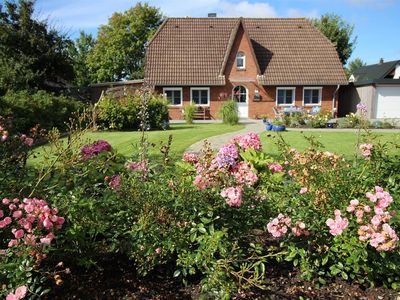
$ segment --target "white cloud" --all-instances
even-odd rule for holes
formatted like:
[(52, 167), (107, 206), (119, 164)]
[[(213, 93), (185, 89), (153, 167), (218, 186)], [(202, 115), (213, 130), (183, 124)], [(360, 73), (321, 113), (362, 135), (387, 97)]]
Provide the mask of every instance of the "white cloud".
[(292, 8), (287, 10), (287, 17), (292, 18), (300, 18), (304, 17), (309, 18), (318, 18), (320, 15), (317, 9), (315, 9), (308, 11), (303, 11), (296, 9)]
[[(108, 23), (108, 18), (115, 12), (123, 12), (136, 4), (139, 0), (99, 0), (95, 1), (91, 0), (71, 0), (67, 1), (61, 0), (37, 0), (36, 7), (37, 14), (40, 19), (48, 18), (51, 24), (74, 36), (81, 30), (95, 33), (99, 25)], [(234, 0), (198, 0), (192, 1), (172, 0), (148, 0), (149, 5), (160, 8), (161, 12), (167, 16), (178, 16), (207, 17), (208, 13), (215, 12), (220, 17), (236, 17), (240, 16), (247, 17), (277, 17), (278, 15), (274, 7), (270, 4), (261, 0), (255, 0), (259, 2), (249, 2), (253, 0), (239, 0), (239, 2), (234, 2)]]
[(276, 17), (277, 15), (276, 11), (273, 6), (265, 2), (260, 2), (250, 3), (247, 1), (242, 1), (238, 3), (231, 3), (227, 1), (221, 1), (220, 5), (221, 9), (221, 16), (234, 17), (240, 16), (247, 17)]

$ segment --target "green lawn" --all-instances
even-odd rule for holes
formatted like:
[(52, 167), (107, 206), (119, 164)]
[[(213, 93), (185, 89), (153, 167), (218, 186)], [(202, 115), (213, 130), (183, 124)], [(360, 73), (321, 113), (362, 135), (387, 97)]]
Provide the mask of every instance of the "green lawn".
[[(167, 143), (169, 135), (173, 136), (171, 151), (171, 156), (176, 159), (181, 156), (186, 148), (200, 140), (209, 137), (222, 134), (228, 132), (238, 131), (244, 128), (244, 126), (239, 124), (234, 126), (222, 124), (194, 124), (190, 125), (184, 124), (172, 124), (170, 130), (160, 131), (152, 131), (148, 132), (149, 141), (155, 146), (150, 148), (150, 154), (155, 155), (159, 154), (160, 142)], [(93, 141), (101, 139), (107, 140), (117, 152), (130, 158), (137, 149), (141, 133), (136, 131), (116, 132), (104, 131), (102, 132), (89, 132), (86, 137), (90, 140)], [(34, 164), (40, 163), (43, 159), (40, 154), (41, 146), (34, 153), (38, 153), (37, 158), (30, 159), (29, 163)]]
[[(280, 133), (272, 132), (266, 132), (261, 134), (261, 139), (264, 151), (265, 152), (275, 157), (278, 153), (278, 149), (275, 143), (277, 134), (280, 134), (290, 146), (299, 150), (304, 150), (309, 146), (308, 142), (304, 139), (304, 136), (313, 136), (324, 145), (324, 150), (337, 153), (342, 154), (349, 159), (353, 158), (355, 152), (357, 140), (357, 134), (353, 132), (327, 132), (309, 131), (302, 133), (298, 131), (289, 131)], [(378, 141), (383, 142), (395, 142), (400, 144), (400, 132), (394, 133), (374, 133)], [(267, 134), (271, 135), (268, 138)]]

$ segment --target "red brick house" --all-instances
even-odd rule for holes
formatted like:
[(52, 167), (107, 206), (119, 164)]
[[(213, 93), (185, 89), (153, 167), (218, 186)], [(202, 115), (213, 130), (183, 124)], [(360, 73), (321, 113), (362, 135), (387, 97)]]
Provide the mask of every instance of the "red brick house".
[(218, 113), (223, 102), (232, 98), (237, 99), (240, 117), (254, 118), (263, 115), (274, 116), (273, 107), (299, 106), (304, 107), (320, 106), (325, 110), (337, 109), (338, 88), (348, 82), (335, 48), (327, 38), (323, 35), (306, 19), (271, 18), (267, 19), (253, 18), (169, 18), (161, 26), (149, 44), (146, 55), (145, 83), (153, 86), (155, 90), (165, 95), (170, 102), (170, 119), (182, 119), (182, 108), (189, 103), (194, 103), (207, 109), (211, 119), (218, 119)]

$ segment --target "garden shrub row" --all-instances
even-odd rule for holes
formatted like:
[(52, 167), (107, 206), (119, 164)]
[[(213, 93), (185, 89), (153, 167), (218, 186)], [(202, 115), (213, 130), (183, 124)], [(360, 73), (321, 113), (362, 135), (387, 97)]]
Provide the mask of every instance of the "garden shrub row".
[[(0, 205), (0, 280), (3, 284), (0, 295), (45, 293), (50, 280), (59, 285), (71, 270), (95, 265), (100, 255), (125, 255), (134, 263), (138, 274), (143, 276), (162, 266), (173, 266), (166, 275), (189, 283), (194, 279), (200, 279), (201, 295), (207, 298), (229, 299), (234, 293), (250, 288), (267, 287), (271, 266), (299, 271), (304, 280), (310, 280), (315, 285), (323, 285), (339, 278), (366, 286), (381, 285), (395, 289), (400, 287), (400, 253), (398, 235), (400, 228), (398, 211), (400, 207), (400, 158), (398, 154), (389, 155), (388, 148), (400, 145), (373, 143), (373, 136), (367, 132), (358, 148), (355, 161), (347, 161), (340, 155), (321, 150), (319, 144), (311, 137), (306, 138), (311, 146), (303, 153), (291, 148), (279, 137), (276, 142), (281, 150), (280, 158), (273, 158), (263, 151), (258, 134), (251, 133), (233, 138), (215, 154), (206, 143), (201, 155), (186, 152), (181, 161), (148, 161), (145, 151), (138, 153), (129, 161), (116, 153), (108, 142), (100, 140), (86, 145), (76, 132), (71, 134), (68, 143), (59, 143), (57, 138), (53, 137), (54, 151), (38, 170), (30, 169), (28, 175), (13, 184), (23, 186), (4, 187)], [(10, 141), (5, 139), (3, 147), (11, 147)], [(63, 267), (51, 268), (63, 260)], [(25, 146), (27, 139), (19, 139)]]
[(68, 98), (64, 96), (60, 96), (44, 91), (38, 91), (33, 93), (28, 91), (20, 91), (16, 92), (12, 91), (8, 91), (3, 97), (0, 97), (1, 116), (5, 118), (13, 118), (13, 131), (23, 133), (28, 133), (30, 129), (38, 125), (43, 129), (47, 129), (48, 130), (54, 127), (64, 130), (66, 129), (66, 122), (68, 122), (73, 113), (78, 111), (83, 108), (83, 103), (72, 98)]
[[(113, 95), (109, 95), (102, 97), (96, 106), (96, 110), (98, 115), (97, 120), (98, 125), (105, 129), (122, 130), (135, 130), (139, 129), (141, 120), (143, 119), (140, 115), (140, 109), (143, 98), (143, 92), (138, 92), (136, 93), (131, 93), (123, 97), (114, 97)], [(147, 113), (147, 121), (150, 129), (164, 129), (168, 127), (169, 116), (168, 113), (168, 103), (161, 95), (152, 94), (149, 99), (146, 99)]]

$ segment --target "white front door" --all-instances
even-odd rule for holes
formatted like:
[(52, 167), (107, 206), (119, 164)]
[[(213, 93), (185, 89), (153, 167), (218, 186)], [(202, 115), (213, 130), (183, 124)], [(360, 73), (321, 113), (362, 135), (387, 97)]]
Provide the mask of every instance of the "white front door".
[(234, 99), (237, 101), (239, 118), (248, 118), (248, 92), (246, 87), (242, 86), (236, 86), (233, 90)]

